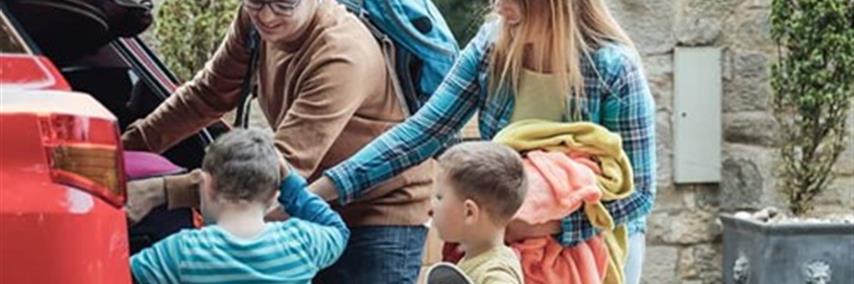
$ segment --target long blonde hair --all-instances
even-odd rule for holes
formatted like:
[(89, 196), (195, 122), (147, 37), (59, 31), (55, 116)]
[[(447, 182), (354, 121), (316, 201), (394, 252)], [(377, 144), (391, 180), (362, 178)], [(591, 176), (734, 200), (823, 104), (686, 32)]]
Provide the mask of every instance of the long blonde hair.
[[(506, 23), (506, 19), (501, 19), (500, 33), (494, 47), (489, 69), (489, 92), (493, 94), (508, 88), (514, 92), (518, 91), (520, 78), (523, 68), (529, 68), (539, 72), (555, 74), (560, 78), (563, 93), (571, 92), (574, 100), (584, 95), (584, 81), (581, 68), (582, 60), (592, 60), (590, 54), (597, 48), (607, 43), (618, 43), (635, 50), (634, 44), (610, 13), (603, 0), (502, 0), (518, 2), (521, 12), (520, 22), (513, 24)], [(571, 113), (575, 116), (580, 114), (580, 104), (576, 104)]]

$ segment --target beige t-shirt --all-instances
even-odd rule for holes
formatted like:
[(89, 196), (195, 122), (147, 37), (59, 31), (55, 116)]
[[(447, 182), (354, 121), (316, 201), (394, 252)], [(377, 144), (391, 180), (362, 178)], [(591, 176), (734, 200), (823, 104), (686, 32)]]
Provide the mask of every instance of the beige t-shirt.
[(513, 283), (524, 284), (523, 271), (519, 260), (516, 254), (508, 246), (499, 246), (481, 254), (471, 258), (466, 257), (459, 262), (458, 267), (472, 280), (474, 284), (499, 283)]

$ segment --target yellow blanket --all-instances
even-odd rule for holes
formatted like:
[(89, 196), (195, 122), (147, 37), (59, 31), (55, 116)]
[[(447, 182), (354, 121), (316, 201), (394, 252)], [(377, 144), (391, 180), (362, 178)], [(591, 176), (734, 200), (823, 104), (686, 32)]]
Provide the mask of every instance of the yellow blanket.
[[(601, 172), (597, 175), (597, 184), (602, 193), (601, 201), (613, 201), (628, 197), (634, 190), (632, 169), (628, 158), (622, 148), (622, 142), (620, 136), (597, 124), (585, 122), (571, 123), (562, 123), (539, 120), (521, 120), (506, 127), (494, 137), (493, 141), (507, 145), (522, 153), (533, 150), (556, 151), (566, 153), (582, 153), (590, 156), (599, 163)], [(628, 238), (625, 226), (615, 227), (608, 210), (599, 202), (585, 204), (584, 211), (593, 225), (603, 230), (603, 236), (610, 254), (610, 261), (608, 271), (604, 283), (618, 284), (623, 282), (623, 269), (627, 254), (627, 242)]]

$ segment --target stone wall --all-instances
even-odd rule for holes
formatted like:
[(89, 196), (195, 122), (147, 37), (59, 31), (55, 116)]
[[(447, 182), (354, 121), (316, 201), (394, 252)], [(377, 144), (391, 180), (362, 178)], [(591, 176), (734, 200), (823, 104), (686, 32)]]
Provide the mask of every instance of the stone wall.
[[(721, 228), (717, 219), (718, 213), (746, 209), (756, 209), (771, 205), (784, 208), (784, 199), (777, 191), (774, 169), (778, 163), (776, 156), (776, 124), (768, 111), (771, 92), (768, 66), (776, 56), (776, 48), (770, 38), (769, 8), (771, 0), (607, 0), (614, 14), (639, 47), (657, 104), (658, 192), (655, 209), (649, 219), (648, 243), (643, 277), (644, 283), (662, 284), (675, 283), (721, 283)], [(673, 135), (672, 130), (673, 98), (673, 49), (678, 46), (715, 46), (723, 48), (723, 149), (722, 182), (718, 184), (674, 184), (673, 179)], [(837, 167), (839, 177), (830, 189), (819, 197), (815, 214), (840, 212), (854, 210), (854, 139), (849, 139), (849, 150), (843, 154)], [(257, 105), (252, 112), (252, 124), (259, 127), (267, 127)], [(465, 137), (477, 137), (476, 119), (465, 128)], [(849, 115), (849, 132), (854, 134), (854, 110)]]
[[(718, 213), (771, 206), (785, 208), (784, 199), (777, 190), (774, 170), (777, 164), (776, 124), (768, 109), (771, 95), (769, 64), (776, 58), (776, 47), (770, 37), (770, 0), (607, 0), (612, 12), (636, 43), (644, 59), (645, 67), (657, 105), (658, 192), (655, 209), (650, 217), (643, 282), (659, 284), (674, 283), (721, 283), (722, 229), (717, 219)], [(674, 184), (673, 179), (673, 139), (672, 126), (673, 104), (673, 51), (676, 46), (714, 46), (723, 48), (723, 149), (722, 180), (719, 184)], [(814, 214), (833, 213), (854, 209), (854, 146), (853, 141), (840, 161), (837, 170), (840, 175), (829, 191), (819, 197)], [(854, 112), (850, 112), (849, 122), (854, 123)]]

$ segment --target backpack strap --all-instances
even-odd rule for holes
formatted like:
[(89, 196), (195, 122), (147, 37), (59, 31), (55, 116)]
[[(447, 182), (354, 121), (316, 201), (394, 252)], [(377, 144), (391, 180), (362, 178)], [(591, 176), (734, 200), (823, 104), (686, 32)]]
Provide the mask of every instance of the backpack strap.
[(260, 36), (254, 24), (250, 24), (250, 29), (245, 42), (247, 50), (249, 54), (249, 64), (242, 83), (240, 95), (240, 101), (238, 105), (237, 113), (235, 117), (234, 126), (241, 128), (248, 128), (249, 115), (251, 107), (251, 101), (250, 96), (253, 90), (254, 78), (258, 66), (259, 56)]
[(393, 90), (405, 115), (408, 117), (414, 114), (408, 106), (403, 87), (399, 79), (400, 78), (397, 73), (398, 71), (396, 67), (397, 59), (397, 47), (393, 40), (371, 23), (366, 14), (362, 14), (360, 17), (363, 23), (378, 42), (381, 49), (388, 74), (390, 76)]
[(364, 2), (364, 0), (338, 0), (336, 1), (344, 5), (347, 9), (349, 11), (360, 16), (367, 13), (363, 6)]
[(392, 87), (405, 116), (408, 117), (414, 114), (407, 103), (405, 91), (399, 79), (397, 67), (397, 46), (393, 39), (386, 34), (375, 25), (371, 20), (368, 12), (363, 5), (365, 0), (338, 0), (338, 2), (344, 5), (351, 13), (355, 14), (368, 29), (372, 35), (378, 42), (382, 50), (387, 71), (392, 79)]

